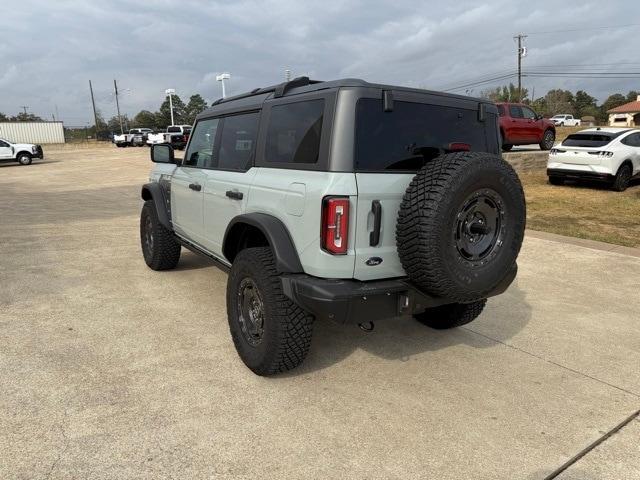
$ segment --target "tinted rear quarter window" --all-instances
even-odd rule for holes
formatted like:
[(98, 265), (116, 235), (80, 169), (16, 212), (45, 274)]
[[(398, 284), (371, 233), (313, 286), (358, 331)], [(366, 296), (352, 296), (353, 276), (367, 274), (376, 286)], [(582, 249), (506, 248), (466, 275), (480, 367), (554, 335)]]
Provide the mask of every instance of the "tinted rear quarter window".
[[(477, 120), (477, 111), (419, 103), (400, 101), (394, 101), (394, 109), (390, 112), (384, 112), (381, 99), (363, 98), (357, 102), (355, 152), (355, 167), (357, 171), (418, 170), (429, 160), (448, 151), (453, 143), (467, 144), (471, 151), (479, 151), (497, 153), (498, 149), (495, 114), (488, 114), (485, 123)], [(493, 141), (488, 141), (488, 129), (492, 131)]]
[(324, 100), (319, 99), (272, 106), (271, 110), (266, 141), (265, 160), (270, 163), (286, 163), (313, 164), (317, 162), (319, 157), (320, 143), (324, 109)]

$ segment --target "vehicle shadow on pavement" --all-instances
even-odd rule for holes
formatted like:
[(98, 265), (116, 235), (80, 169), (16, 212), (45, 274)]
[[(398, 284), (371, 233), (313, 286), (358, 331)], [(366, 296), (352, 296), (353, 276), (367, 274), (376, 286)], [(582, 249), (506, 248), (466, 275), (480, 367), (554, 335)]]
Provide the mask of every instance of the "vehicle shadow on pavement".
[[(311, 351), (302, 366), (282, 376), (295, 376), (321, 370), (343, 361), (359, 348), (380, 358), (391, 361), (407, 361), (413, 356), (462, 344), (480, 349), (493, 347), (500, 342), (505, 342), (523, 329), (531, 318), (531, 307), (526, 300), (525, 292), (520, 289), (516, 281), (502, 296), (489, 300), (485, 309), (479, 318), (467, 326), (449, 330), (435, 330), (427, 327), (410, 317), (402, 317), (376, 322), (374, 331), (366, 334), (356, 325), (338, 325), (325, 322), (315, 322)], [(476, 324), (489, 327), (483, 330), (499, 332), (494, 338), (476, 332), (474, 328)]]
[(8, 163), (1, 162), (0, 164), (0, 168), (13, 167), (20, 167), (24, 168), (29, 167), (40, 165), (48, 164), (59, 163), (62, 161), (60, 160), (35, 160), (29, 165), (20, 165), (19, 163), (15, 162), (6, 162)]

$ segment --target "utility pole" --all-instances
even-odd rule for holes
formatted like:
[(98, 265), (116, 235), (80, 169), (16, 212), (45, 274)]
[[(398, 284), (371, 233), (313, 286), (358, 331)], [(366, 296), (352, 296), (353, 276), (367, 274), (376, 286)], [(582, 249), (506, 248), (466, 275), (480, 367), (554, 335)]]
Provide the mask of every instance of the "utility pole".
[(99, 134), (99, 126), (97, 114), (92, 86), (91, 80), (89, 80), (89, 82), (91, 97), (92, 104), (94, 116), (95, 126), (95, 134), (96, 140), (98, 140)]
[(20, 109), (21, 107), (24, 111), (25, 117), (27, 114), (27, 108), (29, 108), (29, 106), (20, 106)]
[(121, 135), (122, 134), (124, 133), (121, 115), (120, 112), (118, 94), (118, 90), (116, 81), (114, 78), (114, 83), (115, 95), (117, 110), (118, 118), (121, 131)]
[(521, 59), (525, 56), (526, 52), (526, 48), (522, 44), (523, 39), (527, 37), (527, 35), (519, 34), (513, 38), (517, 40), (517, 65), (518, 87), (518, 102), (522, 101), (521, 95), (522, 89), (522, 83), (521, 79), (522, 75), (521, 70)]

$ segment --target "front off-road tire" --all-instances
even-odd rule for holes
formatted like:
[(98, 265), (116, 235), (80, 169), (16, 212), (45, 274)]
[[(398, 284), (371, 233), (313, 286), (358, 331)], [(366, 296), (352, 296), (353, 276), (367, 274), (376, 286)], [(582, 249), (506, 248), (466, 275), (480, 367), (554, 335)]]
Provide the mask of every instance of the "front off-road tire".
[(526, 219), (525, 201), (521, 183), (510, 165), (494, 154), (475, 152), (457, 152), (440, 156), (425, 165), (415, 176), (408, 187), (401, 202), (396, 229), (396, 242), (401, 263), (409, 278), (421, 289), (430, 294), (447, 298), (455, 302), (466, 303), (486, 298), (512, 270), (522, 243)]
[(258, 375), (267, 376), (290, 370), (302, 363), (308, 352), (311, 341), (314, 317), (299, 307), (283, 294), (281, 281), (276, 270), (272, 251), (267, 247), (243, 249), (235, 258), (227, 281), (227, 312), (230, 332), (238, 354), (247, 367)]
[(175, 268), (179, 261), (181, 250), (181, 246), (175, 239), (171, 232), (159, 222), (155, 204), (151, 199), (144, 203), (141, 213), (140, 222), (140, 233), (142, 250), (145, 262), (151, 269), (156, 271), (167, 270)]
[(422, 313), (414, 315), (415, 319), (427, 326), (436, 329), (446, 329), (455, 328), (469, 323), (476, 319), (482, 312), (486, 304), (486, 298), (475, 302), (464, 304), (459, 303), (444, 305), (428, 309)]

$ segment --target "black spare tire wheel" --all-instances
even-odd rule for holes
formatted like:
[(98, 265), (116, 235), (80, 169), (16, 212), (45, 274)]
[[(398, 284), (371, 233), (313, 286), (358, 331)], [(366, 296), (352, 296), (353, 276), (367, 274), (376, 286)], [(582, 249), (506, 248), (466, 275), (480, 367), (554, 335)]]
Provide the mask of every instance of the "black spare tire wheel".
[(411, 181), (401, 202), (396, 231), (397, 248), (402, 265), (410, 279), (425, 292), (450, 299), (455, 302), (469, 302), (484, 298), (508, 275), (513, 267), (522, 244), (526, 219), (526, 209), (522, 186), (512, 167), (500, 158), (489, 153), (469, 152), (458, 152), (443, 155), (426, 164)]

